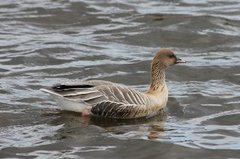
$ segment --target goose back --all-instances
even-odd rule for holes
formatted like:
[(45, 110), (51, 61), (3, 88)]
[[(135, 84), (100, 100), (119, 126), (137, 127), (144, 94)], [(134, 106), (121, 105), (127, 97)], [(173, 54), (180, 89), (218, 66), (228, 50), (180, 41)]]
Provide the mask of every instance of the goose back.
[(64, 84), (52, 86), (51, 90), (65, 98), (77, 102), (81, 102), (92, 106), (91, 111), (92, 114), (97, 116), (113, 118), (134, 118), (138, 117), (147, 116), (151, 114), (159, 108), (150, 107), (152, 102), (149, 97), (144, 93), (135, 90), (123, 85), (105, 81), (97, 80), (91, 80), (93, 81), (80, 82), (82, 83), (76, 82), (69, 82)]

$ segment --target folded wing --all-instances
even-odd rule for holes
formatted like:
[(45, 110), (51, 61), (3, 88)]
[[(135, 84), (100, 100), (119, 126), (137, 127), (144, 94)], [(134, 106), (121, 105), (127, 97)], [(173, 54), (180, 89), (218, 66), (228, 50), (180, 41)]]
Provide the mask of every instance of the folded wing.
[(105, 81), (93, 80), (92, 81), (80, 82), (70, 82), (63, 84), (56, 85), (52, 87), (48, 90), (57, 94), (63, 98), (70, 100), (75, 102), (84, 103), (91, 106), (91, 113), (97, 116), (113, 118), (133, 118), (145, 116), (149, 115), (153, 111), (157, 111), (155, 110), (149, 109), (150, 101), (149, 97), (145, 94), (130, 88), (123, 85)]

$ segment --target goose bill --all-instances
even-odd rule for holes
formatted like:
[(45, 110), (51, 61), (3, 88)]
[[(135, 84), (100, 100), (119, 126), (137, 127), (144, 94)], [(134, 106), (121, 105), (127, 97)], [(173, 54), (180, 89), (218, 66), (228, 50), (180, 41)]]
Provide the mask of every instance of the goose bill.
[(181, 63), (185, 63), (187, 62), (179, 58), (177, 58), (176, 63), (176, 64)]

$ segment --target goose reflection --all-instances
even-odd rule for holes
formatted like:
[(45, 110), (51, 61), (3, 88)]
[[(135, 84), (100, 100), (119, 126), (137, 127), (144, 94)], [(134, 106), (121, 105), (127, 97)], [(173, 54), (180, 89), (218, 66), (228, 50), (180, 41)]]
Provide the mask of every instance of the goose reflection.
[(57, 126), (60, 125), (64, 126), (58, 131), (58, 135), (59, 139), (64, 139), (79, 136), (79, 138), (81, 133), (85, 133), (89, 134), (97, 132), (109, 137), (113, 137), (117, 138), (126, 139), (133, 138), (133, 139), (145, 137), (146, 138), (152, 140), (159, 138), (164, 131), (165, 131), (164, 124), (168, 114), (164, 111), (160, 111), (158, 115), (150, 118), (126, 119), (118, 120), (120, 119), (113, 119), (103, 118), (91, 116), (80, 116), (79, 113), (68, 112), (64, 111), (49, 110), (43, 112), (43, 115), (48, 116), (53, 116), (53, 120), (48, 124)]

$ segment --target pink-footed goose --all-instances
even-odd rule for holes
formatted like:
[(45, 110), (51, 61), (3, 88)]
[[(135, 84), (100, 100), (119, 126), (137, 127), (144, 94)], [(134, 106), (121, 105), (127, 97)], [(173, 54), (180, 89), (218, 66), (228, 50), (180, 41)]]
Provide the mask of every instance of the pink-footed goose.
[(65, 110), (83, 113), (89, 113), (93, 115), (102, 117), (122, 119), (126, 119), (144, 117), (151, 116), (158, 113), (162, 109), (166, 106), (168, 98), (168, 90), (165, 81), (165, 72), (168, 67), (175, 64), (179, 63), (183, 63), (184, 61), (176, 57), (172, 51), (168, 49), (160, 49), (156, 54), (153, 59), (151, 65), (151, 83), (148, 92), (140, 92), (138, 91), (123, 85), (107, 81), (98, 80), (80, 81), (73, 81), (62, 84), (59, 84), (46, 89), (41, 89), (41, 90), (50, 94), (56, 100), (59, 107)]

